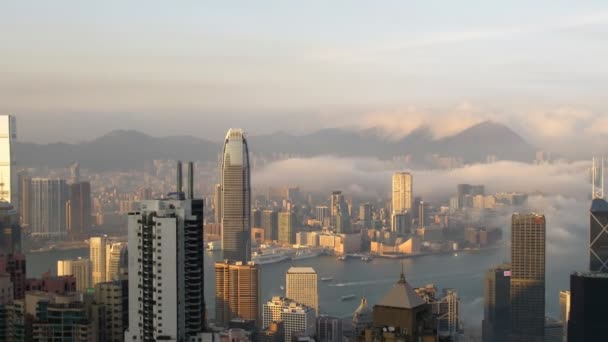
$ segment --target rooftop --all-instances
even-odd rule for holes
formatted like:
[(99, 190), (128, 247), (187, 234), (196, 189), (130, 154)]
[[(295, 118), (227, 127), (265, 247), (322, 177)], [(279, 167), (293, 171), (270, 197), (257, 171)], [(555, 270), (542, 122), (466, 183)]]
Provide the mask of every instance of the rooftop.
[(311, 273), (316, 274), (316, 271), (311, 267), (290, 267), (287, 272), (288, 274), (291, 273)]
[(410, 309), (418, 307), (425, 304), (425, 302), (407, 282), (403, 273), (401, 273), (400, 279), (376, 305), (381, 306), (406, 309)]

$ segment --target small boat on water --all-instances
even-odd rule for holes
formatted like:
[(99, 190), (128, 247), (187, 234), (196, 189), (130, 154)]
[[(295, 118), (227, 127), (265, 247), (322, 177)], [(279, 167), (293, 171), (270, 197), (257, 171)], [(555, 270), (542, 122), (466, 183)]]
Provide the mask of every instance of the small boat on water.
[(361, 260), (365, 262), (369, 262), (373, 260), (373, 257), (371, 256), (363, 256), (362, 255)]
[(326, 281), (326, 282), (334, 280), (333, 279), (333, 277), (323, 277), (322, 276), (321, 281)]
[(342, 301), (350, 300), (355, 298), (355, 295), (354, 294), (351, 294), (343, 296), (341, 298)]
[(338, 257), (338, 260), (341, 261), (346, 261), (346, 256), (342, 256)]
[(285, 289), (285, 288), (282, 284), (280, 287), (280, 290), (284, 291)]

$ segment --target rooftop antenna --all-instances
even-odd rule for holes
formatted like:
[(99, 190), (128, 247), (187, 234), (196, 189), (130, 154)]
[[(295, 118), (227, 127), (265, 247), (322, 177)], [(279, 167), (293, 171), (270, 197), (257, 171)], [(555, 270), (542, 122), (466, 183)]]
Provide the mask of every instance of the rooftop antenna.
[[(604, 199), (604, 174), (605, 162), (604, 157), (597, 158), (593, 156), (592, 163), (592, 199), (600, 198)], [(598, 176), (599, 178), (599, 185), (598, 182)]]

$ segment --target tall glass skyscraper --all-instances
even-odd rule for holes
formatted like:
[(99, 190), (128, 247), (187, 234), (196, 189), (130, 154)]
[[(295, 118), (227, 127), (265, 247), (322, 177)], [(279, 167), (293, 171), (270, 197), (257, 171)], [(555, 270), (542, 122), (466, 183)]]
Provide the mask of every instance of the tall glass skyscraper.
[(14, 170), (13, 142), (16, 138), (16, 123), (15, 118), (9, 115), (0, 115), (0, 199), (7, 202), (17, 205), (16, 200), (18, 195), (15, 192), (17, 188), (15, 175), (13, 174)]
[(512, 342), (544, 342), (545, 310), (545, 250), (546, 232), (545, 215), (533, 214), (513, 214), (512, 219), (512, 237), (511, 248), (512, 268), (510, 289), (511, 307), (511, 324)]
[(221, 187), (222, 195), (222, 247), (224, 259), (247, 262), (251, 257), (251, 239), (250, 235), (251, 221), (251, 197), (249, 155), (247, 142), (244, 133), (241, 129), (230, 129), (226, 135), (223, 152), (222, 167), (222, 183)]
[(589, 270), (593, 272), (608, 272), (608, 204), (602, 197), (593, 199), (590, 211), (590, 238), (589, 253), (590, 257), (589, 264)]
[(392, 206), (393, 212), (401, 213), (406, 210), (411, 210), (412, 206), (412, 188), (413, 182), (412, 175), (408, 172), (394, 172), (392, 180)]

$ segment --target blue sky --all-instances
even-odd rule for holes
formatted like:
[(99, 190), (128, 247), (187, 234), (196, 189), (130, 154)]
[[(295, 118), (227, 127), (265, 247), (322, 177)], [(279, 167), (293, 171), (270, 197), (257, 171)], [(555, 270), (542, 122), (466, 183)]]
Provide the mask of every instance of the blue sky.
[[(241, 126), (256, 134), (289, 129), (303, 132), (326, 126), (358, 126), (383, 125), (392, 121), (435, 125), (467, 108), (464, 124), (488, 118), (516, 126), (532, 112), (542, 112), (542, 118), (564, 117), (554, 113), (575, 112), (568, 119), (575, 122), (582, 114), (594, 128), (606, 109), (605, 92), (608, 75), (608, 6), (605, 1), (299, 1), (182, 1), (174, 3), (155, 1), (3, 1), (0, 7), (0, 112), (18, 115), (20, 136), (27, 141), (83, 140), (115, 128), (137, 128), (156, 135), (190, 134), (220, 139), (228, 126)], [(62, 125), (50, 131), (44, 123), (70, 121), (69, 130)], [(579, 125), (572, 127), (572, 136), (581, 132)]]

